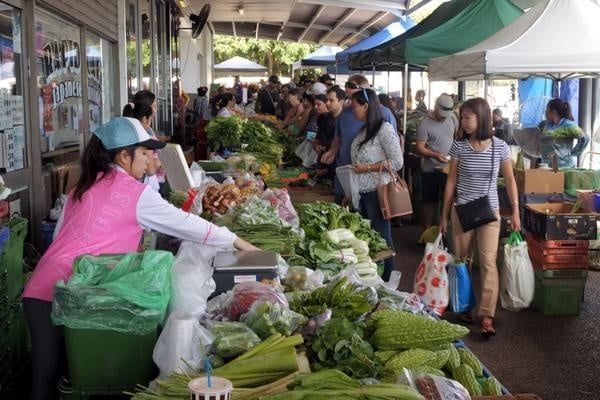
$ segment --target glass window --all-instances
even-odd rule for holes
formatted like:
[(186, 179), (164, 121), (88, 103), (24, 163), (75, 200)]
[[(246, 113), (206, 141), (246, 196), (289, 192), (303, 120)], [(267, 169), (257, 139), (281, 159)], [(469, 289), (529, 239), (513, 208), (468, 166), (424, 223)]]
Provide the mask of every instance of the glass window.
[(151, 38), (152, 32), (152, 26), (151, 22), (152, 20), (150, 0), (140, 0), (139, 4), (141, 19), (141, 55), (142, 77), (142, 88), (145, 90), (154, 90), (151, 86), (152, 74), (152, 42)]
[(40, 92), (39, 96), (41, 144), (43, 163), (61, 164), (76, 160), (83, 145), (83, 118), (81, 74), (81, 63), (80, 28), (62, 18), (41, 9), (36, 9), (35, 18), (35, 25), (37, 65), (37, 79)]
[(0, 168), (5, 168), (7, 172), (25, 168), (27, 164), (26, 155), (26, 141), (24, 125), (24, 105), (22, 73), (21, 18), (21, 12), (16, 8), (0, 3), (0, 149)]
[(170, 60), (169, 51), (167, 47), (168, 33), (167, 25), (168, 21), (166, 13), (167, 9), (164, 1), (156, 0), (156, 10), (155, 14), (157, 19), (155, 39), (156, 47), (156, 55), (155, 59), (156, 67), (155, 79), (156, 83), (157, 109), (156, 122), (155, 126), (159, 134), (166, 135), (171, 134), (170, 121), (170, 76)]
[(86, 37), (86, 58), (88, 74), (88, 98), (90, 131), (92, 132), (99, 126), (104, 123), (109, 121), (111, 117), (115, 115), (115, 106), (114, 85), (111, 84), (115, 81), (114, 75), (113, 45), (109, 42), (89, 32)]
[(126, 37), (127, 59), (127, 82), (129, 98), (132, 98), (135, 93), (139, 90), (140, 86), (138, 80), (137, 36), (137, 26), (136, 22), (137, 18), (137, 0), (129, 0), (128, 3), (126, 17)]

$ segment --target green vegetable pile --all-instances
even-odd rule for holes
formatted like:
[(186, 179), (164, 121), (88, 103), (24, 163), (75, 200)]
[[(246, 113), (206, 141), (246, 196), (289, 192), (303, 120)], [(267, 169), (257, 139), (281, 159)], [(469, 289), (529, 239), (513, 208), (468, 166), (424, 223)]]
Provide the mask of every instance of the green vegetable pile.
[(225, 358), (235, 357), (244, 353), (260, 343), (261, 339), (248, 326), (243, 323), (238, 322), (210, 321), (209, 326), (211, 332), (215, 338), (212, 344), (211, 352), (220, 357)]
[(291, 226), (281, 220), (276, 207), (272, 206), (267, 202), (253, 195), (246, 203), (231, 208), (224, 216), (215, 218), (215, 223), (220, 226), (225, 226), (245, 240), (265, 251), (271, 251), (287, 255), (294, 254), (296, 248), (302, 241), (301, 234)]
[(545, 130), (544, 135), (555, 139), (562, 138), (577, 138), (582, 137), (583, 133), (582, 129), (578, 126), (563, 126), (553, 129)]
[(241, 321), (245, 323), (261, 338), (265, 339), (274, 334), (280, 333), (285, 336), (289, 336), (297, 330), (301, 326), (307, 322), (307, 318), (304, 316), (288, 309), (277, 303), (271, 303), (258, 301), (254, 303), (249, 311), (241, 317)]
[(291, 387), (291, 391), (273, 395), (261, 398), (265, 400), (343, 400), (424, 400), (423, 396), (410, 387), (405, 385), (395, 384), (385, 384), (381, 383), (369, 385), (363, 385), (358, 381), (349, 377), (342, 372), (337, 370), (331, 369), (309, 374), (301, 374), (295, 381)]
[(342, 277), (312, 291), (298, 292), (291, 293), (289, 301), (290, 309), (308, 317), (316, 316), (324, 312), (328, 309), (332, 309), (332, 317), (337, 318), (343, 318), (354, 321), (372, 310), (378, 302), (376, 291), (372, 288), (349, 282), (347, 277)]
[(256, 120), (247, 120), (243, 125), (242, 130), (241, 143), (246, 144), (243, 152), (250, 153), (255, 156), (258, 162), (263, 163), (267, 163), (277, 167), (281, 164), (284, 150), (271, 129), (261, 122)]
[(212, 150), (219, 151), (225, 148), (230, 148), (237, 149), (240, 147), (244, 120), (238, 116), (232, 116), (230, 117), (218, 117), (211, 119), (211, 120), (206, 127), (206, 134), (208, 142)]
[(328, 202), (316, 202), (296, 205), (296, 211), (300, 219), (300, 224), (305, 233), (306, 240), (300, 245), (296, 252), (299, 257), (289, 260), (290, 264), (307, 266), (314, 269), (321, 268), (332, 259), (328, 256), (335, 248), (323, 237), (327, 232), (342, 228), (350, 230), (356, 238), (367, 243), (370, 251), (369, 255), (373, 257), (376, 253), (388, 249), (387, 243), (377, 232), (372, 229), (370, 221), (362, 218), (358, 213), (351, 212), (346, 208)]
[(373, 361), (374, 353), (373, 349), (369, 343), (365, 341), (363, 331), (360, 323), (352, 322), (344, 318), (334, 318), (325, 322), (318, 332), (310, 346), (310, 355), (316, 370), (320, 370), (326, 368), (334, 368), (357, 378), (362, 378), (375, 377), (377, 374), (375, 361)]

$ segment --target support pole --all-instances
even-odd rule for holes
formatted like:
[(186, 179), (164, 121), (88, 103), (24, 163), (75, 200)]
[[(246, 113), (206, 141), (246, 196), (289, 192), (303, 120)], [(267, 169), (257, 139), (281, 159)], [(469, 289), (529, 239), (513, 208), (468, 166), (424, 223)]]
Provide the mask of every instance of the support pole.
[(372, 85), (374, 89), (375, 86), (375, 76), (376, 68), (374, 64), (372, 66)]
[(387, 75), (387, 93), (389, 96), (390, 90), (390, 71), (388, 68)]
[(408, 68), (408, 64), (405, 64), (403, 82), (404, 95), (403, 108), (403, 133), (406, 138), (407, 116), (407, 110), (408, 98), (407, 100), (408, 92), (408, 75), (409, 73)]

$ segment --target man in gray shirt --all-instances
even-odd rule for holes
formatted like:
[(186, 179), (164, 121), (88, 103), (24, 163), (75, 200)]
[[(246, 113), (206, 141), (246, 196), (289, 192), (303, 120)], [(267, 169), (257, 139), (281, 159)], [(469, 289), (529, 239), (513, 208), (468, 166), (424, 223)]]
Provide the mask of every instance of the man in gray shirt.
[(458, 121), (453, 111), (454, 104), (452, 98), (443, 93), (436, 101), (434, 109), (422, 120), (417, 129), (416, 146), (417, 152), (423, 157), (421, 190), (422, 196), (422, 225), (425, 230), (433, 223), (433, 219), (439, 200), (443, 198), (446, 179), (446, 175), (443, 171), (450, 159), (448, 155), (454, 139), (454, 135), (458, 127)]

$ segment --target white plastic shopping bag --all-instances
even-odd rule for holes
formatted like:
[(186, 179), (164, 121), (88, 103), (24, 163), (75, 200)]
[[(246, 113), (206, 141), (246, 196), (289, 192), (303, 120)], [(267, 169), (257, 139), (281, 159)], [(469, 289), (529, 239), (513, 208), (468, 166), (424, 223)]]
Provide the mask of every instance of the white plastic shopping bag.
[(423, 302), (427, 306), (438, 315), (442, 315), (448, 306), (449, 298), (448, 276), (446, 268), (447, 264), (453, 262), (453, 256), (448, 253), (442, 243), (442, 236), (440, 233), (434, 243), (427, 243), (424, 256), (415, 274), (414, 288), (413, 292), (420, 296)]
[(214, 339), (213, 335), (205, 328), (201, 325), (196, 317), (190, 317), (175, 313), (171, 313), (163, 330), (155, 346), (153, 353), (153, 360), (160, 370), (160, 378), (165, 379), (173, 373), (195, 373), (200, 367), (203, 360), (206, 356)]
[(360, 208), (359, 201), (360, 203), (360, 195), (356, 175), (351, 164), (346, 166), (336, 167), (336, 175), (343, 189), (344, 193), (346, 197), (351, 199), (352, 205), (355, 210), (359, 210)]
[(528, 307), (533, 300), (535, 289), (535, 277), (533, 268), (529, 257), (527, 244), (518, 232), (511, 232), (508, 243), (504, 245), (504, 265), (501, 272), (501, 289), (500, 298), (502, 307), (508, 310), (515, 311)]
[(213, 279), (213, 269), (210, 264), (217, 251), (222, 250), (212, 246), (202, 245), (188, 241), (184, 241), (181, 245), (173, 264), (171, 281), (172, 285), (172, 294), (170, 304), (170, 312), (176, 312), (183, 315), (194, 316), (200, 316), (205, 312), (208, 298), (216, 289), (216, 285)]
[(295, 153), (302, 161), (302, 165), (306, 168), (310, 167), (317, 163), (318, 159), (318, 155), (314, 150), (312, 142), (306, 139), (295, 148)]

